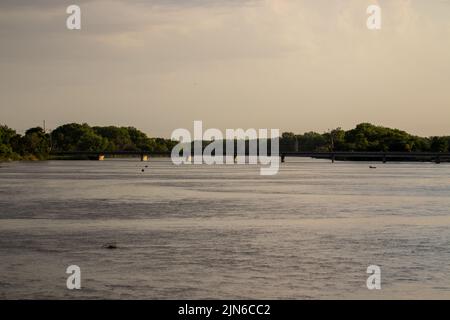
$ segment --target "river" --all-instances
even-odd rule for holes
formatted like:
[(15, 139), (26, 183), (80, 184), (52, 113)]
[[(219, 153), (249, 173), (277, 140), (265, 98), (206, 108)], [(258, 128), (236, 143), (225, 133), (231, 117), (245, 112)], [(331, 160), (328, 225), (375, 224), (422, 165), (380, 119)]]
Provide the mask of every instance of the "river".
[[(0, 299), (72, 299), (197, 299), (208, 298), (231, 299), (363, 299), (450, 298), (450, 164), (338, 162), (320, 160), (288, 158), (276, 176), (260, 176), (258, 166), (242, 165), (209, 166), (205, 165), (174, 166), (168, 159), (151, 159), (148, 163), (130, 159), (98, 161), (53, 161), (0, 163)], [(81, 270), (81, 290), (67, 290), (66, 285), (66, 267), (77, 264)], [(381, 269), (381, 290), (368, 290), (366, 284), (368, 265), (378, 265)], [(112, 243), (117, 249), (104, 248)]]

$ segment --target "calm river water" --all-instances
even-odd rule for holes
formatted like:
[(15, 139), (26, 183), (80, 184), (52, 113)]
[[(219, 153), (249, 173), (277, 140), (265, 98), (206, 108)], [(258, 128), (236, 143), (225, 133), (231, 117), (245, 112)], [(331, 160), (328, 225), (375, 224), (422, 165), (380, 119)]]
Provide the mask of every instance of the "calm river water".
[[(153, 159), (147, 163), (130, 160), (28, 162), (0, 163), (0, 298), (52, 298), (189, 299), (206, 298), (241, 299), (284, 298), (288, 299), (331, 298), (450, 298), (450, 165), (426, 163), (376, 163), (377, 169), (369, 169), (370, 163), (288, 159), (276, 177), (260, 176), (257, 166), (173, 166), (169, 159)], [(81, 268), (81, 290), (67, 290), (65, 269), (73, 263)], [(381, 267), (381, 290), (367, 290), (367, 267), (374, 264)], [(117, 249), (104, 249), (110, 243), (116, 244)]]

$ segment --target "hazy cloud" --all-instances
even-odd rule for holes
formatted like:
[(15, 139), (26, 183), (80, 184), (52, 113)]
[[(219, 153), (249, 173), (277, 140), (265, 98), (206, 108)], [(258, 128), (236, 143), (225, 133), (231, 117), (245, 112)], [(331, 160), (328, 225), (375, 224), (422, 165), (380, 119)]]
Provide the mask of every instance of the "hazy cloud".
[[(168, 136), (174, 128), (190, 126), (195, 119), (201, 119), (210, 127), (274, 127), (299, 132), (315, 129), (322, 130), (336, 126), (351, 127), (357, 122), (366, 121), (404, 128), (420, 134), (446, 134), (448, 129), (450, 94), (445, 85), (449, 83), (450, 72), (450, 15), (447, 1), (404, 0), (378, 1), (383, 10), (383, 26), (380, 32), (370, 32), (365, 27), (367, 3), (357, 0), (300, 0), (208, 1), (204, 0), (172, 1), (122, 1), (117, 0), (81, 1), (17, 1), (0, 2), (0, 34), (2, 46), (0, 53), (0, 119), (12, 127), (23, 128), (40, 123), (44, 117), (51, 127), (69, 121), (85, 121), (95, 124), (117, 123), (135, 125), (150, 133)], [(66, 5), (77, 2), (82, 8), (82, 31), (68, 31), (65, 27)]]

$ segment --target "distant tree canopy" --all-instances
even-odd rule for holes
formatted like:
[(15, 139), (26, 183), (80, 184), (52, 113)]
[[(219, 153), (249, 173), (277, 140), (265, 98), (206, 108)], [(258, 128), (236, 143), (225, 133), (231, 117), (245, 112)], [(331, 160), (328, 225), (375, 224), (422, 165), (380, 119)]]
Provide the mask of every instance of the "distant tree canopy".
[(93, 151), (102, 150), (106, 148), (108, 144), (108, 140), (97, 134), (95, 132), (89, 125), (85, 124), (70, 123), (60, 126), (51, 132), (52, 146), (52, 151)]
[(150, 138), (144, 133), (133, 127), (119, 127), (111, 126), (101, 127), (99, 126), (91, 127), (87, 124), (70, 123), (58, 127), (50, 133), (45, 133), (43, 129), (39, 127), (29, 129), (23, 136), (16, 133), (16, 131), (6, 126), (0, 126), (0, 160), (40, 159), (44, 159), (48, 158), (51, 151), (61, 151), (65, 152), (84, 151), (137, 151), (160, 152), (169, 152), (178, 142), (162, 138)]
[[(133, 127), (99, 126), (92, 127), (87, 124), (70, 123), (58, 127), (50, 133), (46, 133), (42, 128), (37, 127), (27, 130), (24, 135), (17, 134), (16, 131), (4, 125), (0, 125), (0, 160), (39, 159), (47, 159), (51, 151), (60, 151), (64, 152), (75, 151), (130, 151), (169, 152), (179, 142), (162, 138), (150, 138), (144, 133)], [(412, 151), (423, 152), (450, 152), (450, 136), (425, 138), (411, 135), (404, 131), (373, 125), (369, 123), (360, 123), (353, 129), (346, 131), (338, 128), (325, 133), (308, 132), (299, 135), (289, 132), (282, 133), (280, 144), (281, 151), (388, 151), (408, 152)], [(205, 140), (204, 145), (209, 144)]]
[(43, 129), (39, 127), (28, 129), (23, 136), (17, 134), (15, 130), (11, 129), (4, 125), (0, 126), (0, 160), (11, 159), (9, 160), (30, 159), (45, 159), (50, 151), (50, 142), (49, 135), (45, 133)]
[(302, 135), (295, 135), (291, 133), (283, 134), (282, 143), (287, 149), (292, 150), (295, 143), (298, 145), (297, 151), (358, 151), (362, 152), (367, 151), (416, 152), (449, 152), (450, 136), (425, 138), (411, 135), (404, 131), (373, 125), (369, 123), (360, 123), (352, 130), (345, 131), (340, 128), (334, 129), (329, 132), (321, 134), (313, 132), (308, 132)]
[(53, 151), (137, 151), (160, 152), (166, 152), (171, 150), (178, 142), (161, 138), (150, 138), (144, 133), (133, 127), (117, 127), (113, 126), (99, 127), (100, 126), (91, 127), (86, 124), (81, 124), (71, 123), (56, 128), (51, 134)]

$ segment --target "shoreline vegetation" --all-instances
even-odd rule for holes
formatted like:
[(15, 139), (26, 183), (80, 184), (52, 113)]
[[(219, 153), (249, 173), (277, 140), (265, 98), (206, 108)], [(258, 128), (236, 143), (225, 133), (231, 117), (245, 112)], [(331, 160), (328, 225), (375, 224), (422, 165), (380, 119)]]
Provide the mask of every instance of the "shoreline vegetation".
[[(70, 123), (58, 127), (50, 132), (46, 132), (40, 127), (29, 128), (23, 136), (5, 125), (0, 125), (0, 161), (35, 160), (89, 160), (88, 156), (59, 156), (51, 155), (52, 152), (87, 152), (142, 151), (150, 153), (168, 153), (179, 142), (170, 139), (149, 137), (141, 131), (133, 127), (101, 126), (90, 126), (86, 124)], [(280, 140), (280, 150), (285, 152), (292, 151), (325, 152), (331, 151), (378, 152), (450, 152), (450, 136), (419, 137), (401, 130), (378, 126), (368, 123), (360, 123), (353, 129), (346, 131), (339, 128), (324, 133), (310, 132), (299, 134), (288, 132), (283, 133)], [(210, 143), (204, 140), (204, 145)]]

